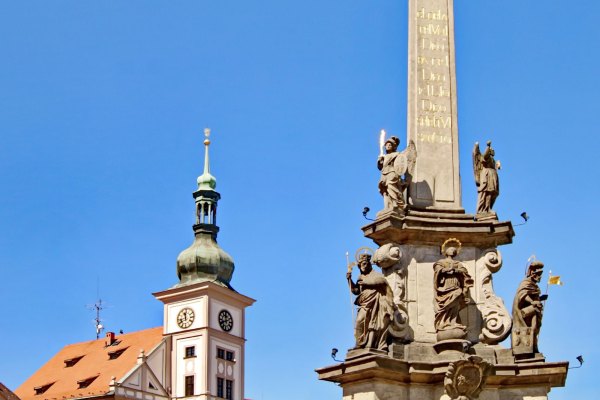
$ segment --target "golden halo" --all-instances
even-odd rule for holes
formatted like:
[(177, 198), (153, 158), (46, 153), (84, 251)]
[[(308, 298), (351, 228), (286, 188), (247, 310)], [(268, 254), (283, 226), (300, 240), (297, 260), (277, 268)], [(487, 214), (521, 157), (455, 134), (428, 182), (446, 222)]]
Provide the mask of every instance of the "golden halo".
[(450, 243), (455, 243), (458, 245), (457, 250), (457, 255), (459, 254), (462, 246), (462, 244), (458, 239), (454, 238), (449, 238), (442, 244), (441, 249), (441, 253), (444, 254), (445, 252), (446, 245)]
[(359, 256), (362, 254), (369, 254), (371, 257), (372, 258), (374, 254), (374, 252), (371, 248), (367, 247), (362, 247), (358, 249), (355, 254), (355, 259), (358, 264), (359, 260)]

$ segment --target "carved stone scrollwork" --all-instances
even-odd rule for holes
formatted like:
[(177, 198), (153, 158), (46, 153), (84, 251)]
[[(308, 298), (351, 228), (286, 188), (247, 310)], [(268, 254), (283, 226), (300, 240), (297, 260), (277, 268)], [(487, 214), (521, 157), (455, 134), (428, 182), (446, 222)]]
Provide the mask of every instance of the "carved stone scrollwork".
[(482, 331), (479, 338), (482, 342), (490, 345), (497, 344), (505, 339), (510, 333), (512, 322), (510, 314), (506, 308), (502, 299), (495, 294), (493, 286), (492, 274), (500, 270), (502, 263), (502, 258), (500, 253), (497, 249), (492, 249), (487, 251), (482, 259), (480, 270), (482, 292), (484, 297), (484, 302), (480, 309), (483, 319), (483, 324)]
[(407, 274), (406, 267), (402, 267), (400, 263), (402, 256), (402, 252), (398, 244), (392, 243), (388, 243), (376, 250), (372, 261), (383, 269), (394, 270), (393, 276), (387, 276), (393, 291), (394, 315), (393, 320), (389, 327), (389, 332), (391, 336), (402, 341), (408, 341), (410, 337), (408, 326), (408, 310), (406, 302), (406, 284)]
[(401, 268), (395, 272), (395, 279), (396, 283), (394, 287), (394, 294), (393, 301), (395, 306), (393, 323), (390, 326), (390, 335), (404, 342), (410, 341), (408, 310), (406, 302), (406, 268)]
[(383, 270), (391, 267), (399, 263), (402, 257), (402, 252), (400, 248), (397, 244), (393, 243), (389, 243), (382, 246), (376, 250), (372, 261), (379, 266)]
[(485, 361), (481, 357), (475, 356), (471, 356), (466, 360), (461, 360), (450, 363), (444, 379), (444, 384), (446, 395), (453, 400), (472, 400), (477, 399), (482, 390), (486, 380), (492, 369), (492, 365)]

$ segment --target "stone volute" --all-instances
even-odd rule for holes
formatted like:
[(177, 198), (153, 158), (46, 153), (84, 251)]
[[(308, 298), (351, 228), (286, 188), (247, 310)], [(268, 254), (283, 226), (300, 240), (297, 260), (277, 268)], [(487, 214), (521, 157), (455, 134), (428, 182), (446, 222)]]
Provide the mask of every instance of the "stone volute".
[(231, 289), (230, 282), (234, 269), (234, 261), (230, 255), (220, 248), (216, 240), (219, 229), (216, 223), (217, 204), (221, 194), (215, 191), (216, 185), (216, 179), (210, 173), (208, 148), (210, 144), (209, 136), (211, 130), (205, 129), (205, 154), (204, 173), (197, 178), (198, 190), (193, 193), (196, 205), (196, 222), (193, 227), (195, 238), (191, 246), (181, 252), (177, 259), (177, 274), (180, 281), (176, 287), (209, 281)]

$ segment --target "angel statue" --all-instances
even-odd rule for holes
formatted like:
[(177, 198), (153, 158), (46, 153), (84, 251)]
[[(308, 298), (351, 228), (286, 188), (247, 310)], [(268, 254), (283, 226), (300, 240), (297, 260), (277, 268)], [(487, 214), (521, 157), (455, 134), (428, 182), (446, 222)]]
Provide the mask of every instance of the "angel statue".
[[(391, 211), (403, 213), (406, 208), (406, 202), (403, 195), (404, 190), (409, 186), (416, 162), (417, 153), (415, 143), (411, 140), (405, 150), (401, 152), (396, 151), (401, 141), (398, 137), (392, 135), (389, 139), (385, 140), (385, 131), (382, 129), (380, 139), (380, 154), (377, 161), (378, 168), (381, 172), (381, 176), (378, 184), (379, 190), (384, 199), (384, 209), (377, 214)], [(386, 154), (383, 154), (384, 147)]]
[(478, 141), (476, 142), (473, 151), (473, 167), (476, 184), (478, 188), (477, 215), (478, 219), (482, 217), (495, 217), (496, 214), (491, 210), (499, 193), (499, 183), (497, 171), (501, 167), (499, 161), (495, 161), (494, 157), (495, 153), (491, 145), (491, 141), (488, 141), (485, 153), (481, 154)]

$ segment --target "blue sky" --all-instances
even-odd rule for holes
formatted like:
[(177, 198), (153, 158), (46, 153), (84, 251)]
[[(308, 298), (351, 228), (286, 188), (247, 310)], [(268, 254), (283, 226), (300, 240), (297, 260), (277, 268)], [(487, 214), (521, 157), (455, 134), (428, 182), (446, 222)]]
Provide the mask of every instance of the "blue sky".
[[(313, 369), (330, 364), (330, 348), (349, 349), (353, 344), (350, 302), (345, 281), (345, 252), (372, 244), (362, 236), (362, 207), (381, 208), (377, 185), (378, 131), (382, 128), (406, 141), (407, 2), (398, 0), (364, 1), (125, 1), (0, 1), (0, 220), (0, 315), (0, 380), (13, 390), (65, 344), (94, 338), (93, 313), (85, 307), (100, 295), (109, 306), (102, 315), (107, 329), (133, 331), (162, 324), (162, 307), (150, 294), (176, 284), (175, 259), (191, 242), (194, 208), (191, 194), (202, 168), (202, 129), (212, 127), (211, 165), (222, 197), (219, 210), (220, 244), (237, 262), (232, 284), (237, 290), (258, 300), (247, 312), (247, 354), (246, 397), (258, 400), (342, 398), (338, 386), (317, 380)], [(551, 399), (597, 398), (599, 316), (594, 303), (598, 215), (598, 125), (599, 2), (458, 0), (455, 5), (459, 128), (463, 205), (472, 214), (476, 197), (470, 162), (472, 143), (491, 139), (503, 166), (500, 175), (502, 192), (495, 207), (501, 219), (518, 223), (523, 209), (532, 217), (526, 225), (515, 228), (514, 244), (501, 248), (505, 265), (495, 276), (496, 291), (510, 304), (528, 257), (533, 253), (567, 283), (550, 291), (539, 346), (550, 361), (585, 359), (584, 368), (570, 371), (566, 388), (552, 390)]]

